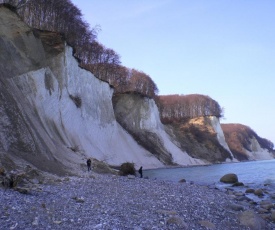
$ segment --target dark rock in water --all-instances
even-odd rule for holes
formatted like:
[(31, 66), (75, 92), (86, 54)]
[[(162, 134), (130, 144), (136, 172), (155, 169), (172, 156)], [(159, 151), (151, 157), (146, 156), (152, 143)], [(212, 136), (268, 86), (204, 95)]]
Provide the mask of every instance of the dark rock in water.
[(241, 196), (237, 196), (236, 199), (236, 200), (240, 201), (249, 202), (252, 200), (244, 195)]
[(271, 203), (262, 203), (264, 204), (260, 204), (260, 207), (267, 210), (270, 210), (274, 208), (274, 205)]
[(234, 187), (243, 186), (245, 185), (241, 182), (237, 182), (232, 185)]
[(254, 193), (255, 191), (255, 189), (249, 188), (244, 192), (247, 193)]
[(254, 194), (258, 196), (263, 196), (264, 194), (262, 189), (258, 189), (254, 191)]
[(238, 178), (236, 174), (230, 173), (231, 174), (227, 174), (223, 176), (220, 180), (220, 182), (226, 183), (233, 184), (238, 182)]
[(187, 181), (185, 179), (181, 179), (180, 181), (179, 179), (179, 183), (185, 183)]

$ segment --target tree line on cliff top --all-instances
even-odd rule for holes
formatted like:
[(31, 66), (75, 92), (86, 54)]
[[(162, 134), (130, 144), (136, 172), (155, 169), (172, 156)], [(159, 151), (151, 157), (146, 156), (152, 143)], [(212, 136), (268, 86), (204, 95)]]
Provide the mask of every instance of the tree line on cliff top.
[(13, 5), (21, 18), (25, 22), (30, 26), (37, 29), (57, 32), (64, 35), (68, 44), (74, 47), (75, 53), (74, 54), (80, 61), (80, 66), (90, 71), (98, 78), (107, 82), (114, 87), (114, 94), (135, 92), (147, 97), (155, 99), (160, 110), (162, 121), (167, 122), (171, 121), (171, 117), (177, 120), (184, 118), (189, 118), (201, 116), (212, 116), (222, 117), (222, 110), (217, 102), (207, 96), (195, 94), (193, 95), (180, 95), (158, 96), (158, 90), (157, 86), (150, 76), (143, 72), (135, 69), (131, 69), (121, 65), (120, 57), (113, 49), (107, 48), (97, 40), (97, 35), (100, 29), (98, 26), (91, 28), (88, 23), (84, 20), (81, 11), (69, 0), (0, 0), (0, 3), (7, 3)]

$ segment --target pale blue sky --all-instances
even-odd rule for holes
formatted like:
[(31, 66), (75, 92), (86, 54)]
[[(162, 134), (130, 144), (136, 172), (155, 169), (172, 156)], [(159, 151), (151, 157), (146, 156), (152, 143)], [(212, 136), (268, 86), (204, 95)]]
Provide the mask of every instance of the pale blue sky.
[(195, 93), (207, 95), (217, 101), (225, 110), (225, 118), (220, 123), (239, 123), (249, 126), (261, 136), (270, 140), (275, 144), (275, 27), (275, 0), (150, 0), (73, 0), (72, 2), (80, 8), (86, 21), (93, 27), (98, 24), (102, 29), (97, 38), (103, 45), (116, 51), (121, 57), (122, 65), (140, 70), (148, 74), (158, 86), (160, 95), (171, 94), (190, 94)]

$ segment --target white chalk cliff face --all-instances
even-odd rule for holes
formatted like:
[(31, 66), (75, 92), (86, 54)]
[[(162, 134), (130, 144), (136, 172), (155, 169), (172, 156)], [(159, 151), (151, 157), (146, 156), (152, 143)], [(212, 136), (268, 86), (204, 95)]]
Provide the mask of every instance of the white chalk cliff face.
[(268, 149), (262, 148), (256, 138), (253, 136), (250, 140), (250, 147), (251, 151), (244, 149), (247, 155), (248, 160), (269, 160), (274, 159), (274, 156), (272, 152), (268, 151)]
[[(97, 79), (90, 72), (78, 67), (78, 62), (72, 57), (72, 49), (66, 46), (65, 51), (53, 59), (54, 66), (50, 64), (48, 67), (27, 73), (17, 77), (12, 80), (17, 89), (22, 91), (28, 101), (35, 109), (40, 122), (45, 130), (52, 140), (65, 147), (78, 148), (85, 156), (89, 156), (117, 165), (126, 161), (133, 162), (149, 167), (161, 166), (160, 162), (150, 155), (150, 153), (141, 148), (136, 143), (131, 136), (126, 133), (116, 121), (114, 115), (112, 107), (112, 95), (113, 91), (108, 84)], [(73, 99), (81, 101), (81, 105), (78, 105)]]
[[(72, 49), (66, 45), (59, 53), (53, 52), (47, 53), (45, 46), (29, 27), (19, 20), (17, 16), (8, 9), (0, 7), (0, 15), (1, 81), (1, 98), (0, 111), (1, 115), (0, 126), (0, 147), (2, 154), (7, 154), (11, 157), (20, 157), (38, 167), (42, 166), (46, 170), (52, 171), (55, 163), (55, 171), (61, 171), (61, 169), (78, 170), (77, 165), (85, 162), (86, 157), (93, 157), (114, 165), (118, 165), (126, 161), (141, 165), (145, 168), (160, 167), (164, 165), (149, 152), (137, 144), (131, 136), (116, 122), (111, 99), (113, 91), (108, 84), (97, 79), (89, 72), (79, 67), (77, 61), (72, 55)], [(7, 54), (5, 58), (2, 53)]]
[(192, 165), (205, 164), (205, 161), (198, 159), (189, 156), (187, 152), (181, 150), (176, 144), (172, 142), (170, 136), (166, 132), (164, 126), (160, 120), (159, 111), (156, 105), (154, 100), (135, 94), (122, 94), (116, 96), (114, 100), (114, 108), (117, 119), (124, 128), (129, 131), (142, 146), (149, 150), (161, 161), (165, 163), (183, 165)]
[(232, 154), (230, 149), (225, 139), (225, 137), (222, 129), (218, 118), (214, 116), (210, 116), (209, 118), (211, 122), (212, 126), (215, 131), (217, 135), (217, 138), (220, 144), (230, 153), (231, 159), (227, 158), (226, 160), (227, 162), (234, 161), (238, 161), (238, 160), (234, 158), (233, 154)]
[(257, 160), (267, 160), (274, 159), (275, 155), (275, 152), (273, 148), (273, 143), (272, 143), (266, 139), (260, 137), (249, 127), (241, 124), (237, 124), (231, 123), (233, 124), (221, 124), (221, 126), (225, 136), (225, 140), (226, 140), (231, 151), (235, 158), (240, 161)]

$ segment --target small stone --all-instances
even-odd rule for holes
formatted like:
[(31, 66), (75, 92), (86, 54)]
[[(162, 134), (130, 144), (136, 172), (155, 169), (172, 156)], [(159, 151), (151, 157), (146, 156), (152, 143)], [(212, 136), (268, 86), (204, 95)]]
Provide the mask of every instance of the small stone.
[(235, 199), (236, 197), (236, 196), (232, 194), (233, 195), (229, 195), (227, 196), (231, 199)]
[(243, 211), (245, 208), (241, 205), (236, 204), (232, 204), (229, 206), (232, 210), (237, 211)]
[(272, 210), (271, 213), (271, 220), (274, 221), (275, 221), (275, 210)]
[(270, 214), (268, 213), (263, 213), (265, 214), (260, 214), (261, 218), (267, 221), (270, 221)]
[(156, 212), (160, 214), (167, 215), (177, 215), (177, 212), (173, 210), (157, 210)]
[(236, 187), (243, 186), (245, 185), (241, 182), (236, 182), (231, 186)]
[(35, 216), (34, 222), (33, 220), (32, 225), (37, 226), (38, 224), (38, 219), (40, 218), (36, 217)]
[(14, 230), (18, 225), (18, 223), (15, 223), (14, 225), (10, 227), (10, 230)]
[(14, 189), (14, 190), (19, 192), (20, 193), (25, 194), (29, 194), (30, 193), (30, 189), (29, 188), (21, 187), (17, 187), (15, 188)]
[(216, 228), (215, 224), (212, 223), (206, 220), (201, 220), (203, 221), (199, 221), (199, 224), (202, 226), (207, 228), (208, 229), (215, 229)]
[(94, 226), (94, 229), (101, 229), (103, 225), (102, 224), (98, 224)]
[(179, 179), (179, 183), (185, 183), (187, 181), (185, 179), (181, 179), (180, 181)]
[(166, 225), (173, 225), (173, 224), (180, 228), (181, 229), (187, 229), (188, 226), (187, 225), (182, 219), (181, 217), (177, 216), (172, 216), (168, 218), (166, 222)]
[(240, 192), (235, 192), (234, 195), (237, 196), (244, 196), (244, 193)]
[(262, 218), (257, 215), (257, 214), (250, 210), (248, 210), (243, 212), (239, 215), (240, 223), (240, 224), (248, 227), (253, 230), (264, 229), (265, 229), (265, 223)]
[(247, 188), (249, 189), (246, 189), (245, 193), (254, 193), (255, 191), (255, 190), (251, 188)]
[(238, 196), (236, 199), (239, 201), (244, 201), (249, 202), (251, 199), (245, 196), (245, 194), (241, 195), (243, 196)]
[(5, 176), (5, 169), (1, 167), (0, 170), (0, 174), (1, 176)]
[(264, 194), (262, 190), (263, 189), (258, 189), (254, 191), (254, 194), (258, 196), (263, 196)]
[(73, 197), (74, 201), (75, 199), (77, 203), (84, 203), (85, 201), (83, 197)]
[(30, 180), (32, 181), (31, 182), (34, 184), (39, 184), (39, 180), (35, 178)]
[(261, 207), (267, 210), (269, 210), (273, 208), (275, 206), (271, 203), (267, 204), (260, 204)]
[(54, 224), (61, 224), (63, 222), (61, 221), (53, 221)]
[(143, 230), (143, 228), (136, 226), (135, 226), (133, 230)]
[(130, 179), (134, 179), (137, 178), (133, 175), (128, 175), (127, 178)]
[(258, 213), (268, 213), (269, 211), (268, 210), (263, 208), (259, 208), (258, 211)]

